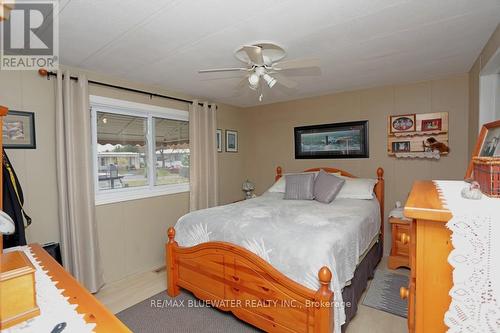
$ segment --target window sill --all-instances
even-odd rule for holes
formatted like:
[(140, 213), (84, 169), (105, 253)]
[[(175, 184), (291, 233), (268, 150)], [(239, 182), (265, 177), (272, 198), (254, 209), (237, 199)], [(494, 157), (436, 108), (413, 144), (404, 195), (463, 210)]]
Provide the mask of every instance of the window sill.
[(159, 186), (152, 189), (148, 187), (135, 189), (131, 189), (111, 190), (108, 192), (104, 191), (96, 194), (95, 199), (95, 205), (97, 206), (142, 199), (150, 198), (160, 196), (182, 193), (189, 192), (189, 184), (181, 184), (177, 185)]

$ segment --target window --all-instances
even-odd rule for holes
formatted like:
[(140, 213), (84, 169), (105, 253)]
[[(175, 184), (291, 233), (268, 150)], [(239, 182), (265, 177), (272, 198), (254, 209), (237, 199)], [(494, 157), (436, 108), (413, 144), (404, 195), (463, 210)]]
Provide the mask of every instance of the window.
[(184, 111), (141, 104), (95, 96), (91, 96), (95, 179), (96, 199), (96, 204), (103, 204), (174, 193), (189, 191), (189, 135), (188, 112)]

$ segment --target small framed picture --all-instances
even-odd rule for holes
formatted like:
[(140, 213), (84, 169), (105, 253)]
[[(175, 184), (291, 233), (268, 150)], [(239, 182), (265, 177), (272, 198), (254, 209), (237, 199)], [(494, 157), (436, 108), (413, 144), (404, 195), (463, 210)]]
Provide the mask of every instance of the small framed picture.
[(413, 132), (415, 131), (415, 127), (416, 115), (414, 114), (409, 114), (407, 115), (402, 115), (390, 116), (390, 132), (392, 133), (409, 132)]
[(216, 132), (216, 142), (217, 150), (218, 152), (222, 152), (223, 148), (222, 147), (222, 131), (221, 129), (217, 129)]
[(438, 119), (426, 119), (422, 120), (421, 125), (421, 131), (440, 131), (442, 128), (442, 119), (440, 118), (436, 118)]
[(3, 120), (3, 146), (7, 149), (36, 149), (35, 120), (35, 116), (33, 112), (15, 111), (10, 110)]
[(410, 152), (410, 141), (402, 141), (398, 142), (393, 142), (392, 145), (392, 150), (394, 153), (401, 152)]
[[(496, 159), (500, 158), (500, 119), (492, 122), (484, 124), (482, 127), (473, 152), (472, 157), (487, 157), (491, 158)], [(473, 174), (473, 162), (471, 158), (466, 174), (466, 179), (472, 178)]]
[(238, 135), (237, 131), (231, 130), (227, 130), (225, 131), (226, 135), (226, 152), (238, 152)]

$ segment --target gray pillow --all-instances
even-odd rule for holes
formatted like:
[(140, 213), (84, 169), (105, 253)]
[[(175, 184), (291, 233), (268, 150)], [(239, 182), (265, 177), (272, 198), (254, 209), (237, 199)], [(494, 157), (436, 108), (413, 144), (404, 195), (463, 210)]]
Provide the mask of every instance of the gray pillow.
[(297, 174), (285, 175), (286, 179), (286, 182), (284, 199), (295, 200), (313, 200), (314, 198), (313, 193), (315, 173), (309, 174)]
[(345, 180), (332, 174), (327, 173), (322, 169), (319, 173), (315, 180), (314, 185), (313, 193), (315, 200), (324, 203), (331, 203), (335, 198), (340, 191), (344, 184)]

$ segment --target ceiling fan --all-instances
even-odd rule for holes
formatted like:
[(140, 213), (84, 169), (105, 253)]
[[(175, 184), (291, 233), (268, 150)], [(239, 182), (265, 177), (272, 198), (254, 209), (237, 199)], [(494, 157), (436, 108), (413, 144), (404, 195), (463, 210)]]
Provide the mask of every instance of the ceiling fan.
[(246, 64), (246, 67), (207, 69), (199, 70), (199, 73), (230, 72), (245, 72), (246, 74), (241, 84), (248, 82), (248, 87), (259, 92), (259, 101), (263, 100), (262, 86), (264, 81), (269, 88), (273, 88), (277, 83), (291, 89), (296, 87), (298, 84), (282, 75), (289, 70), (295, 70), (309, 68), (319, 68), (319, 59), (299, 59), (280, 61), (286, 56), (286, 52), (282, 48), (275, 44), (271, 43), (260, 43), (258, 44), (243, 46), (236, 51), (235, 55), (237, 59)]

